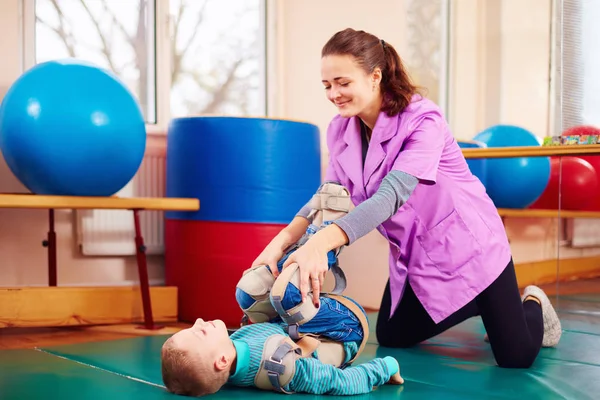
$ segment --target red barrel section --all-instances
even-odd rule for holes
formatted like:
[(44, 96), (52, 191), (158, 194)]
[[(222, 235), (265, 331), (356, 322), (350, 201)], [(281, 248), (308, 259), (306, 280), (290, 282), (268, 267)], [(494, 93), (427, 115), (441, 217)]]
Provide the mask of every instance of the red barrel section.
[(179, 320), (189, 322), (201, 317), (206, 320), (222, 319), (229, 328), (238, 326), (243, 315), (235, 299), (235, 287), (243, 273), (271, 240), (286, 225), (270, 224), (231, 223), (206, 221), (167, 219), (165, 227), (166, 264), (165, 277), (167, 286), (178, 286)]

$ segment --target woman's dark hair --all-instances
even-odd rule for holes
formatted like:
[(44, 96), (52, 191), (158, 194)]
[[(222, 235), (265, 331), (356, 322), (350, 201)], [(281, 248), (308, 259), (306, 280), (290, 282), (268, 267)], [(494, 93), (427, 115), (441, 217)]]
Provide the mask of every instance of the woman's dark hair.
[(382, 72), (380, 87), (383, 97), (382, 109), (390, 116), (396, 115), (404, 110), (409, 104), (413, 95), (418, 92), (418, 88), (412, 82), (405, 69), (401, 59), (395, 49), (389, 44), (369, 33), (348, 28), (334, 34), (323, 47), (321, 57), (332, 55), (351, 55), (356, 61), (367, 73), (372, 73), (378, 66)]

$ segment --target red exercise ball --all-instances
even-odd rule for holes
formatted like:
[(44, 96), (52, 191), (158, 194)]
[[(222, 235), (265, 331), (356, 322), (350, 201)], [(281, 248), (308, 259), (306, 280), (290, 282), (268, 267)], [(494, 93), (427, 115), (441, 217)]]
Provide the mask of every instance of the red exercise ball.
[[(600, 128), (590, 125), (581, 125), (577, 126), (574, 126), (565, 130), (562, 134), (563, 136), (576, 135), (596, 135), (600, 136)], [(583, 211), (600, 211), (600, 197), (597, 192), (590, 196), (588, 203), (579, 209)], [(600, 177), (600, 153), (587, 156), (579, 156), (579, 158), (588, 162), (592, 165), (595, 170), (597, 175)]]
[[(600, 211), (600, 193), (593, 192), (588, 195), (591, 199), (579, 210), (586, 211)], [(595, 155), (583, 156), (578, 157), (591, 164), (595, 171), (597, 176), (600, 177), (600, 154)], [(600, 181), (599, 184), (600, 187)]]
[(551, 157), (551, 170), (549, 182), (545, 190), (542, 194), (529, 208), (534, 209), (558, 209), (559, 205), (559, 188), (561, 196), (561, 210), (583, 210), (590, 206), (599, 196), (600, 188), (598, 176), (593, 166), (588, 162), (579, 157), (565, 156), (561, 157)]
[(562, 136), (566, 136), (577, 135), (581, 136), (584, 135), (600, 135), (600, 128), (590, 125), (577, 125), (579, 126), (574, 126), (567, 129), (562, 133)]
[[(596, 193), (592, 193), (590, 200), (581, 210), (590, 211), (600, 211), (600, 194)], [(596, 154), (598, 155), (580, 156), (578, 157), (591, 164), (595, 171), (598, 177), (600, 177), (600, 154)]]

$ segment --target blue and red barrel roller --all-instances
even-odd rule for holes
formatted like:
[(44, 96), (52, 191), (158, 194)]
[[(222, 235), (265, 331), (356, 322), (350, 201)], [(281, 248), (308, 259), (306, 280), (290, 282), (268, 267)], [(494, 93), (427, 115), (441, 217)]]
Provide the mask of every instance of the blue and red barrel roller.
[(178, 286), (178, 312), (180, 320), (191, 322), (197, 318), (222, 320), (229, 326), (239, 326), (242, 313), (235, 299), (235, 286), (243, 273), (275, 235), (292, 220), (297, 212), (317, 190), (321, 181), (320, 140), (318, 127), (308, 123), (275, 119), (206, 116), (178, 118), (171, 122), (167, 136), (166, 197), (187, 197), (200, 199), (200, 210), (193, 212), (167, 212), (165, 232), (165, 278), (167, 286)]

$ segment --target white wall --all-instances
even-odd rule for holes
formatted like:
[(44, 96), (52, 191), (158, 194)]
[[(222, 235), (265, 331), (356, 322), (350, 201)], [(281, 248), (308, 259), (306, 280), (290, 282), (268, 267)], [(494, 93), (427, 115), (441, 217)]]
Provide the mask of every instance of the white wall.
[(453, 26), (451, 76), (450, 80), (452, 87), (449, 118), (456, 138), (469, 139), (486, 128), (496, 124), (514, 124), (524, 127), (540, 137), (548, 135), (548, 111), (550, 75), (550, 0), (527, 0), (527, 9), (532, 12), (523, 12), (523, 2), (516, 0), (463, 0), (452, 2)]

